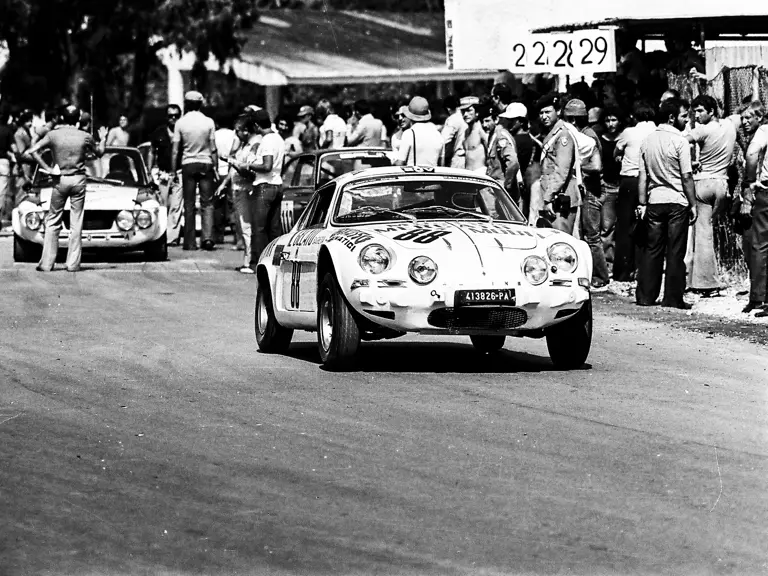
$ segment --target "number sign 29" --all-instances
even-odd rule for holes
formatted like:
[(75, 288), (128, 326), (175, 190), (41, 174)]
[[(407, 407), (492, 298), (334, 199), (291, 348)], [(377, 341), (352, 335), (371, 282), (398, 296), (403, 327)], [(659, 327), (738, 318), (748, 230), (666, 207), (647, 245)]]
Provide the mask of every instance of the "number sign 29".
[(613, 30), (588, 30), (570, 33), (536, 34), (527, 36), (513, 45), (509, 68), (511, 72), (530, 73), (546, 72), (558, 74), (586, 74), (602, 72), (611, 72), (616, 70), (615, 38)]

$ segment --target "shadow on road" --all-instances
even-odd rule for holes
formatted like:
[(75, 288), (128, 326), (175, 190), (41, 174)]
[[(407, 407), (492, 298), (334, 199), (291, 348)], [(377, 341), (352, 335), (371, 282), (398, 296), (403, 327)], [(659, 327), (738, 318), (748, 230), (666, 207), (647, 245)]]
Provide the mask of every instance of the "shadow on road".
[[(558, 371), (550, 361), (549, 357), (504, 349), (494, 354), (482, 354), (476, 351), (471, 344), (430, 342), (391, 342), (363, 343), (360, 348), (358, 360), (355, 367), (350, 371), (361, 372), (392, 373), (469, 373), (474, 374), (491, 373), (533, 373)], [(320, 359), (316, 343), (293, 343), (285, 355), (293, 358), (315, 364), (320, 364)], [(579, 370), (590, 370), (593, 366), (586, 364)]]

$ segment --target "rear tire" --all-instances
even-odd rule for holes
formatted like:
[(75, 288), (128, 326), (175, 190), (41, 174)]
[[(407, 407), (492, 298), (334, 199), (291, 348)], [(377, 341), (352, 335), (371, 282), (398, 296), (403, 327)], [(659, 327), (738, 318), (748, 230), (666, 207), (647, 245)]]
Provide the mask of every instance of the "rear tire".
[(546, 330), (546, 338), (547, 346), (551, 360), (557, 368), (566, 370), (579, 368), (586, 362), (591, 346), (593, 323), (592, 303), (590, 298), (583, 306), (581, 310), (570, 318)]
[(163, 233), (161, 237), (149, 243), (144, 250), (146, 258), (150, 261), (165, 261), (168, 259), (167, 234)]
[(29, 241), (22, 238), (16, 234), (14, 234), (14, 262), (20, 262), (31, 263), (40, 261), (42, 254), (42, 246)]
[(355, 357), (358, 350), (361, 338), (359, 329), (355, 320), (333, 274), (327, 273), (320, 286), (318, 298), (318, 314), (317, 319), (318, 347), (322, 363), (326, 368), (334, 370), (349, 369), (354, 363)]
[(285, 328), (279, 324), (275, 317), (269, 285), (259, 281), (257, 288), (255, 311), (255, 333), (258, 346), (261, 351), (267, 353), (284, 353), (289, 348), (294, 330)]
[(505, 335), (472, 335), (470, 338), (473, 345), (478, 352), (484, 353), (495, 353), (502, 349), (505, 343), (506, 337)]

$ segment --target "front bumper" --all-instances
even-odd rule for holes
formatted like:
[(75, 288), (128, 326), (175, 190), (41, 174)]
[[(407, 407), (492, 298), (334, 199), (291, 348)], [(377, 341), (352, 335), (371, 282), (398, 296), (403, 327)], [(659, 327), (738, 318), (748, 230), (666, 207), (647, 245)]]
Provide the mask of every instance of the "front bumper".
[[(393, 330), (429, 334), (501, 334), (518, 335), (527, 331), (538, 331), (563, 321), (579, 310), (590, 296), (588, 279), (574, 277), (567, 279), (550, 279), (540, 286), (532, 286), (523, 280), (518, 282), (488, 282), (481, 285), (441, 285), (416, 286), (411, 282), (384, 280), (369, 280), (368, 285), (357, 287), (349, 292), (350, 305), (366, 318)], [(491, 288), (515, 288), (516, 305), (487, 305), (455, 306), (454, 297), (456, 290), (479, 290)]]

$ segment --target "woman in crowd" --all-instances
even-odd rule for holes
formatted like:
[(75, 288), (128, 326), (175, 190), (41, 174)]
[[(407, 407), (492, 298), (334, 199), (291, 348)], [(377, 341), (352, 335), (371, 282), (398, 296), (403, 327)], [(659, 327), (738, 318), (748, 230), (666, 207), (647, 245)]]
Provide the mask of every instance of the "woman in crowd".
[(256, 153), (261, 137), (256, 131), (253, 121), (247, 116), (240, 116), (235, 125), (235, 130), (239, 143), (239, 147), (235, 152), (233, 157), (228, 158), (230, 169), (228, 174), (217, 190), (217, 195), (223, 194), (228, 183), (231, 183), (238, 225), (242, 234), (244, 246), (244, 254), (243, 265), (238, 268), (239, 273), (250, 274), (254, 273), (250, 266), (251, 254), (251, 220), (248, 196), (252, 193), (254, 177), (253, 173), (246, 169), (247, 164), (255, 161)]

